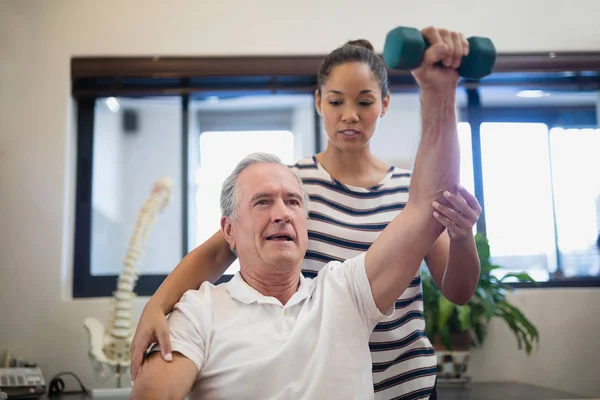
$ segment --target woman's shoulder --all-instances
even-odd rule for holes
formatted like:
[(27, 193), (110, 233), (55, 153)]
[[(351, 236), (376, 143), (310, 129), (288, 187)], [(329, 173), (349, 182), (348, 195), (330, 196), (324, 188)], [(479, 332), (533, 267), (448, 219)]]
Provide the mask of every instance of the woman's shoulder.
[(412, 173), (413, 164), (410, 159), (406, 158), (401, 158), (394, 160), (387, 159), (385, 160), (381, 160), (381, 162), (388, 166), (395, 173)]
[(319, 166), (314, 156), (309, 156), (298, 159), (294, 164), (288, 166), (300, 179), (304, 181), (307, 179), (327, 179), (327, 175), (323, 173), (325, 172)]
[(389, 167), (389, 172), (387, 177), (387, 181), (396, 181), (399, 179), (410, 179), (412, 176), (412, 166), (410, 162), (406, 160), (402, 160), (395, 162), (385, 162)]
[(314, 156), (309, 156), (298, 159), (294, 164), (288, 165), (289, 168), (296, 171), (300, 170), (311, 169), (318, 169), (318, 167)]
[(411, 177), (412, 175), (412, 169), (398, 166), (394, 165), (392, 165), (390, 169), (393, 175), (394, 176)]
[(408, 185), (412, 176), (412, 170), (407, 162), (401, 163), (384, 162), (388, 169), (388, 171), (380, 186), (382, 189), (387, 188), (399, 186), (404, 186)]

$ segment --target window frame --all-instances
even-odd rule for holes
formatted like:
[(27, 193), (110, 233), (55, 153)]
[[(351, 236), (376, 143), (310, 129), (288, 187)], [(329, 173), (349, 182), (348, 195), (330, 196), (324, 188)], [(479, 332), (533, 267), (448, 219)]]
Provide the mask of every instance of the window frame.
[[(94, 135), (95, 99), (83, 99), (77, 102), (77, 132), (76, 193), (74, 249), (73, 258), (73, 279), (72, 292), (73, 298), (106, 297), (111, 296), (116, 289), (118, 275), (105, 275), (97, 276), (91, 274), (92, 194), (93, 154)], [(143, 274), (139, 276), (135, 291), (138, 295), (143, 296), (151, 295), (165, 279), (167, 275)], [(184, 230), (187, 229), (187, 222), (185, 221)]]
[[(114, 96), (138, 97), (168, 95), (182, 96), (182, 180), (183, 224), (182, 257), (187, 254), (188, 236), (188, 185), (189, 107), (191, 96), (200, 94), (207, 96), (239, 90), (254, 91), (264, 93), (313, 93), (316, 85), (316, 73), (323, 56), (191, 57), (76, 57), (71, 60), (71, 92), (75, 103), (77, 124), (75, 212), (72, 293), (73, 298), (110, 297), (116, 289), (117, 275), (95, 276), (91, 274), (91, 231), (92, 185), (95, 101), (99, 98)], [(462, 111), (466, 118), (462, 120), (471, 124), (475, 194), (483, 207), (483, 180), (481, 174), (481, 158), (478, 121), (487, 122), (491, 112), (500, 120), (516, 122), (508, 108), (491, 110), (482, 109), (477, 88), (487, 85), (516, 85), (538, 88), (547, 85), (557, 85), (575, 90), (585, 87), (600, 88), (600, 53), (557, 53), (550, 57), (545, 53), (510, 53), (498, 54), (494, 74), (480, 82), (462, 81), (459, 86), (467, 91), (468, 105)], [(511, 284), (517, 287), (600, 287), (600, 277), (575, 279), (552, 280), (535, 284)], [(417, 92), (418, 88), (411, 74), (405, 71), (389, 71), (390, 87), (391, 92)], [(166, 278), (167, 274), (141, 274), (135, 289), (138, 296), (151, 296)], [(537, 110), (536, 122), (547, 123), (550, 128), (555, 122), (548, 123), (552, 118), (547, 110)], [(315, 117), (315, 152), (321, 151), (320, 144), (321, 136), (319, 120)], [(478, 222), (478, 231), (485, 233), (485, 208)], [(231, 274), (220, 278), (218, 282), (230, 280)], [(566, 77), (563, 71), (572, 71), (572, 75)], [(514, 76), (510, 73), (519, 73), (526, 77)], [(518, 109), (520, 115), (524, 109)]]
[[(477, 223), (477, 231), (486, 234), (486, 224), (485, 203), (483, 194), (485, 185), (482, 173), (482, 165), (480, 127), (482, 123), (517, 123), (521, 122), (532, 123), (542, 123), (547, 125), (549, 136), (551, 128), (558, 127), (567, 129), (572, 128), (598, 128), (598, 115), (596, 109), (600, 104), (595, 107), (587, 107), (583, 106), (567, 107), (554, 106), (548, 107), (515, 108), (511, 107), (482, 107), (479, 88), (467, 88), (467, 106), (460, 110), (464, 122), (468, 122), (471, 126), (472, 151), (475, 195), (482, 208), (481, 215)], [(550, 280), (543, 282), (514, 282), (509, 285), (516, 288), (581, 288), (600, 287), (600, 276), (564, 277), (562, 273), (559, 243), (556, 239), (554, 250), (557, 262), (557, 271), (550, 274)], [(557, 240), (558, 235), (555, 204), (553, 199), (552, 203), (554, 235)], [(578, 123), (571, 123), (574, 119)]]

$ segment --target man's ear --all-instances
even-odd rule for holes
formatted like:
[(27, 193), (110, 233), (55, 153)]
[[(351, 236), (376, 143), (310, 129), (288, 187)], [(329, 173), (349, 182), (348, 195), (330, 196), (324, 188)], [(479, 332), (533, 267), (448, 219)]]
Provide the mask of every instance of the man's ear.
[(316, 110), (320, 117), (321, 115), (322, 117), (321, 106), (321, 99), (318, 90), (315, 90), (315, 96), (314, 94), (315, 100), (315, 104)]
[(229, 244), (231, 249), (234, 250), (235, 248), (235, 238), (233, 225), (230, 218), (225, 216), (223, 216), (220, 221), (221, 227), (224, 237)]

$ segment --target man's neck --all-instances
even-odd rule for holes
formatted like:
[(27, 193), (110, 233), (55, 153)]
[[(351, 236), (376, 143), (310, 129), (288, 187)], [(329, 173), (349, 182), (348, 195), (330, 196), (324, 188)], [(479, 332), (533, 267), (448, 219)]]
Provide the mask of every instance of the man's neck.
[(260, 293), (265, 296), (273, 297), (280, 301), (281, 305), (285, 305), (297, 290), (299, 286), (301, 272), (299, 268), (287, 269), (275, 272), (262, 270), (257, 268), (245, 268), (241, 267), (240, 273), (245, 282)]

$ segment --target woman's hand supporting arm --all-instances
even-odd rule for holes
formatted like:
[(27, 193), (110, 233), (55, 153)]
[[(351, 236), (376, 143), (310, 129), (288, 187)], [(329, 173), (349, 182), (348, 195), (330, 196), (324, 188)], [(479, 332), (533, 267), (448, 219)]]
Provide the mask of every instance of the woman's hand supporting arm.
[(231, 251), (227, 242), (219, 229), (211, 238), (188, 254), (183, 259), (167, 277), (154, 295), (150, 298), (141, 315), (131, 345), (131, 376), (134, 381), (143, 362), (144, 355), (151, 344), (158, 343), (160, 347), (162, 356), (167, 362), (172, 360), (168, 326), (166, 316), (187, 290), (193, 290), (199, 288), (203, 282), (209, 281), (214, 283), (226, 270), (232, 264), (236, 257)]

